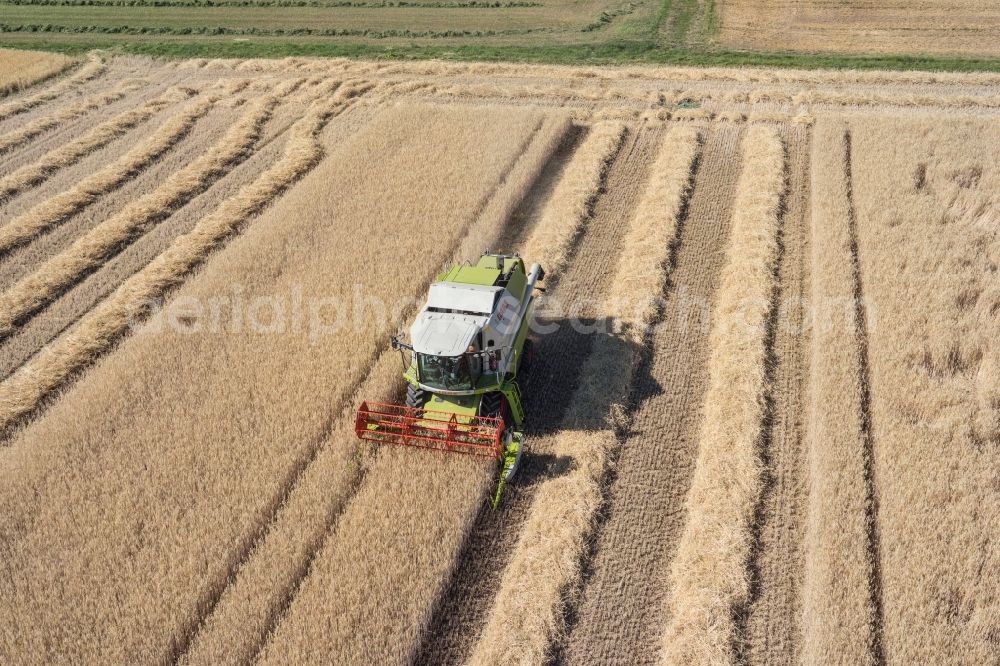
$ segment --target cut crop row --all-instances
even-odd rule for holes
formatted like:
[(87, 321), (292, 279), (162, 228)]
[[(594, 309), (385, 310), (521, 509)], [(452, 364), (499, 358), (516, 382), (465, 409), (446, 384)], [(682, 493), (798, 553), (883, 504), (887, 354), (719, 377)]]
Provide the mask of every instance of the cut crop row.
[(212, 97), (196, 102), (168, 119), (143, 141), (113, 163), (80, 181), (68, 190), (36, 205), (0, 228), (0, 256), (42, 234), (82, 210), (95, 201), (134, 177), (173, 146), (191, 130), (195, 123), (211, 109), (216, 100)]
[(671, 581), (670, 619), (664, 636), (664, 664), (735, 664), (736, 613), (749, 599), (748, 571), (754, 514), (761, 495), (763, 468), (760, 451), (768, 387), (766, 363), (769, 323), (772, 311), (779, 246), (780, 207), (786, 184), (783, 142), (773, 129), (757, 125), (748, 130), (743, 143), (744, 167), (737, 189), (729, 247), (713, 313), (709, 363), (709, 385), (704, 406), (695, 471), (687, 503), (687, 521), (669, 573)]

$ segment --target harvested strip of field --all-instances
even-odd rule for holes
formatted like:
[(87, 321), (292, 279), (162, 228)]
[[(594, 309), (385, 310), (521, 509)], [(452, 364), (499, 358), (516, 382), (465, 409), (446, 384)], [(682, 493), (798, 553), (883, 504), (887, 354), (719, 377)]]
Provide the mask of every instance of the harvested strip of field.
[(94, 58), (84, 65), (75, 73), (64, 80), (60, 81), (45, 89), (29, 96), (0, 105), (0, 120), (19, 114), (53, 99), (82, 83), (93, 79), (107, 71), (107, 66), (102, 60)]
[(678, 236), (682, 209), (686, 202), (700, 146), (700, 130), (693, 127), (680, 126), (672, 129), (665, 137), (653, 167), (649, 183), (624, 240), (624, 251), (619, 260), (617, 272), (609, 299), (620, 299), (608, 308), (617, 311), (618, 324), (633, 344), (642, 345), (658, 312), (665, 281), (668, 275), (670, 255)]
[(1000, 629), (1000, 441), (1000, 286), (996, 280), (1000, 263), (1000, 151), (1000, 135), (994, 118), (913, 119), (885, 117), (849, 121), (848, 165), (856, 216), (858, 285), (868, 307), (862, 309), (863, 375), (869, 394), (870, 443), (868, 452), (871, 512), (877, 517), (871, 541), (877, 576), (875, 594), (882, 604), (882, 648), (886, 663), (988, 663), (997, 659)]
[[(335, 653), (347, 663), (395, 661), (415, 652), (464, 536), (461, 526), (469, 524), (492, 482), (496, 467), (492, 460), (464, 458), (437, 464), (441, 454), (433, 452), (384, 450), (372, 462), (356, 495), (346, 504), (325, 544), (319, 549), (301, 586), (264, 648), (263, 660), (281, 659), (290, 650), (305, 655)], [(525, 145), (513, 152), (508, 130), (505, 134), (504, 171), (509, 171)], [(360, 543), (379, 543), (371, 558), (361, 559), (347, 555), (358, 550)], [(510, 183), (519, 199), (530, 182), (520, 177)], [(440, 518), (431, 522), (415, 520), (413, 512), (428, 512)], [(499, 232), (501, 224), (479, 227), (486, 231), (483, 241)], [(533, 112), (521, 122), (531, 119), (537, 128), (538, 119)], [(512, 134), (526, 137), (523, 129)], [(429, 537), (434, 549), (424, 544)], [(431, 504), (441, 502), (438, 510)]]
[(190, 131), (194, 124), (212, 108), (217, 99), (211, 97), (195, 103), (170, 118), (141, 143), (115, 162), (73, 186), (70, 190), (59, 194), (37, 205), (0, 228), (0, 256), (60, 223), (138, 174), (152, 162), (160, 157)]
[(302, 80), (293, 80), (282, 85), (284, 89), (259, 101), (214, 145), (199, 158), (174, 175), (161, 186), (94, 228), (65, 251), (49, 260), (30, 275), (19, 281), (0, 296), (0, 337), (7, 336), (15, 325), (42, 307), (57, 294), (103, 261), (120, 247), (166, 217), (181, 203), (206, 187), (211, 182), (248, 155), (257, 141), (262, 127), (284, 95), (290, 93)]
[(0, 48), (0, 95), (5, 95), (22, 89), (63, 72), (78, 61), (62, 54)]
[[(613, 70), (615, 80), (653, 79), (659, 84), (664, 81), (702, 81), (718, 83), (859, 84), (877, 85), (892, 84), (931, 84), (963, 86), (974, 85), (995, 85), (1000, 82), (1000, 75), (990, 72), (859, 70), (843, 70), (827, 69), (815, 70), (754, 67), (635, 66), (620, 66)], [(609, 77), (609, 69), (597, 66), (567, 68), (559, 65), (520, 64), (494, 62), (420, 61), (401, 61), (388, 64), (375, 61), (365, 62), (321, 58), (269, 59), (249, 59), (245, 60), (196, 58), (185, 62), (181, 67), (219, 71), (248, 71), (271, 72), (287, 69), (290, 65), (298, 72), (342, 72), (348, 69), (361, 70), (366, 76), (376, 72), (410, 77), (431, 74), (448, 78), (473, 75), (492, 77), (536, 79), (552, 78), (568, 82)]]
[(833, 119), (820, 121), (815, 128), (812, 162), (812, 299), (815, 308), (810, 376), (811, 394), (808, 424), (809, 489), (803, 595), (803, 661), (810, 664), (844, 660), (856, 664), (877, 664), (873, 648), (877, 618), (871, 594), (874, 564), (868, 538), (874, 518), (867, 503), (865, 444), (869, 436), (864, 410), (860, 323), (856, 316), (856, 286), (851, 228), (852, 211), (844, 122)]
[[(790, 96), (792, 104), (833, 104), (842, 105), (919, 107), (923, 106), (949, 108), (1000, 108), (1000, 95), (979, 96), (965, 95), (911, 95), (874, 92), (859, 94), (850, 91), (836, 90), (808, 90)], [(779, 102), (781, 93), (774, 95)], [(766, 96), (760, 101), (768, 101)]]
[[(640, 104), (654, 98), (659, 105), (674, 105), (693, 102), (712, 103), (716, 106), (738, 104), (824, 105), (877, 107), (896, 106), (905, 108), (926, 107), (973, 109), (977, 108), (988, 109), (1000, 107), (1000, 94), (941, 94), (937, 91), (916, 93), (908, 90), (838, 89), (746, 88), (734, 90), (722, 87), (679, 87), (661, 92), (623, 88), (609, 89), (606, 85), (589, 87), (567, 87), (563, 85), (513, 85), (479, 84), (468, 82), (444, 86), (434, 86), (430, 91), (433, 95), (448, 98), (507, 99), (512, 97), (524, 100), (573, 100), (602, 101), (621, 100)], [(688, 120), (710, 119), (713, 113), (705, 108), (681, 108), (671, 110), (671, 118)], [(727, 108), (722, 113), (731, 113)]]
[(684, 524), (683, 506), (696, 459), (700, 409), (707, 383), (708, 341), (710, 310), (723, 260), (734, 194), (740, 173), (741, 126), (727, 126), (708, 130), (670, 274), (660, 323), (654, 328), (649, 359), (638, 364), (630, 398), (634, 404), (627, 435), (615, 462), (612, 484), (607, 493), (607, 514), (600, 528), (582, 597), (561, 659), (568, 664), (656, 664), (661, 651), (664, 600), (669, 590), (664, 572), (671, 561)]
[(753, 518), (762, 488), (762, 464), (759, 451), (767, 392), (766, 350), (779, 246), (779, 212), (785, 185), (785, 158), (782, 142), (773, 129), (757, 125), (748, 130), (743, 142), (745, 161), (737, 189), (729, 248), (720, 284), (710, 337), (709, 386), (705, 401), (697, 462), (687, 504), (687, 522), (670, 570), (671, 587), (670, 618), (664, 641), (664, 664), (723, 664), (736, 662), (733, 650), (736, 639), (735, 612), (748, 601), (749, 587), (747, 567), (751, 549)]
[(607, 122), (595, 125), (577, 150), (571, 163), (564, 174), (522, 252), (523, 256), (531, 258), (545, 257), (545, 271), (551, 275), (557, 275), (565, 265), (573, 241), (588, 218), (591, 207), (599, 192), (599, 185), (608, 167), (621, 145), (625, 129), (622, 123)]
[(61, 110), (50, 116), (43, 117), (27, 123), (21, 127), (4, 135), (0, 136), (0, 155), (24, 142), (60, 125), (75, 119), (85, 114), (110, 104), (125, 97), (128, 91), (132, 89), (135, 84), (127, 82), (114, 91), (95, 95)]
[[(561, 72), (550, 71), (546, 82), (546, 68), (472, 65), (461, 68), (436, 64), (432, 66), (357, 67), (362, 70), (380, 74), (391, 69), (394, 74), (409, 70), (415, 75), (421, 75), (425, 84), (433, 83), (425, 94), (492, 99), (552, 100), (557, 102), (606, 101), (619, 100), (645, 108), (647, 102), (670, 107), (688, 101), (713, 101), (722, 104), (783, 104), (850, 105), (939, 106), (947, 108), (995, 108), (1000, 100), (995, 91), (995, 75), (970, 78), (967, 85), (949, 87), (924, 85), (924, 81), (940, 78), (954, 84), (960, 81), (947, 75), (913, 74), (909, 76), (899, 73), (898, 85), (875, 86), (881, 76), (887, 82), (896, 82), (892, 75), (885, 73), (837, 77), (811, 71), (796, 77), (803, 82), (822, 84), (823, 87), (788, 83), (789, 72), (757, 70), (743, 73), (740, 83), (728, 82), (736, 77), (727, 72), (723, 83), (697, 70), (682, 73), (669, 69), (664, 80), (657, 80), (660, 69), (630, 69), (618, 79), (617, 85), (610, 82), (606, 72), (590, 70), (576, 73), (571, 86)], [(481, 70), (515, 78), (501, 85), (484, 77), (477, 76)], [(747, 84), (755, 80), (778, 82), (782, 87), (759, 88)], [(343, 72), (344, 65), (328, 66), (329, 70)], [(864, 81), (864, 85), (850, 85), (851, 79)], [(321, 69), (315, 66), (305, 66), (304, 71)], [(449, 70), (456, 73), (449, 78), (443, 78)], [(697, 110), (682, 110), (686, 115)], [(580, 81), (589, 75), (592, 81)]]
[[(11, 576), (0, 579), (0, 644), (43, 661), (70, 654), (83, 661), (171, 660), (184, 645), (286, 496), (288, 487), (365, 375), (394, 325), (395, 298), (409, 303), (444, 260), (514, 157), (517, 147), (509, 138), (532, 132), (540, 114), (520, 111), (397, 107), (389, 110), (326, 160), (180, 289), (168, 310), (122, 342), (115, 352), (90, 370), (0, 452), (3, 557)], [(435, 239), (422, 249), (383, 242), (405, 217), (415, 239)], [(351, 236), (356, 238), (353, 262), (328, 260)], [(438, 181), (456, 184), (445, 195), (423, 196)], [(45, 599), (57, 594), (67, 601), (56, 618)], [(393, 267), (391, 271), (357, 272), (358, 265)], [(353, 236), (358, 219), (366, 219), (366, 237)], [(212, 303), (221, 303), (220, 320), (213, 324)], [(79, 496), (107, 499), (98, 503), (75, 501)], [(481, 159), (477, 151), (486, 149), (495, 159)], [(301, 296), (299, 315), (290, 303)], [(441, 160), (425, 158), (432, 147)]]
[[(182, 114), (203, 103), (208, 107), (206, 113), (192, 122), (191, 126), (161, 153), (125, 176), (121, 184), (105, 191), (81, 192), (77, 186), (91, 181), (91, 176), (106, 171), (113, 177), (112, 169), (132, 147), (128, 142), (117, 142), (107, 150), (109, 159), (105, 160), (91, 158), (56, 175), (42, 186), (12, 201), (7, 212), (18, 213), (9, 222), (19, 221), (18, 227), (13, 227), (9, 237), (0, 226), (0, 237), (13, 241), (10, 251), (0, 254), (0, 288), (6, 289), (28, 276), (47, 261), (63, 252), (92, 229), (166, 182), (169, 178), (204, 154), (206, 148), (217, 142), (248, 107), (234, 111), (221, 104), (211, 105), (205, 100), (197, 100), (173, 112)], [(149, 136), (159, 135), (163, 125), (173, 122), (169, 113), (159, 116), (161, 127), (150, 127)], [(50, 227), (48, 221), (61, 210), (67, 212), (66, 217), (55, 217)], [(31, 233), (35, 221), (42, 225), (39, 233)], [(144, 140), (136, 142), (136, 153), (144, 147)], [(122, 253), (117, 251), (102, 267)], [(131, 243), (122, 247), (122, 252), (135, 244)], [(134, 239), (139, 242), (149, 234)], [(158, 223), (150, 231), (160, 228)], [(272, 127), (270, 120), (265, 127)]]
[(42, 351), (26, 368), (0, 386), (0, 431), (9, 426), (13, 420), (32, 410), (46, 394), (62, 384), (74, 372), (88, 365), (120, 338), (142, 313), (142, 308), (159, 300), (166, 291), (180, 282), (204, 257), (242, 222), (252, 216), (318, 162), (322, 152), (315, 137), (335, 109), (329, 104), (313, 109), (293, 127), (284, 158), (236, 196), (223, 202), (216, 211), (200, 221), (191, 232), (180, 237), (148, 266), (123, 284), (111, 297), (86, 316), (73, 331)]
[[(176, 238), (191, 231), (200, 220), (213, 212), (220, 202), (233, 197), (281, 158), (289, 138), (289, 131), (308, 106), (295, 101), (297, 94), (277, 108), (265, 127), (254, 153), (202, 192), (185, 203), (168, 217), (102, 264), (47, 305), (44, 316), (32, 318), (0, 343), (0, 380), (7, 378), (43, 347), (54, 340), (173, 243)], [(74, 216), (55, 233), (39, 238), (0, 264), (0, 283), (8, 276), (24, 275), (32, 263), (37, 264), (68, 246), (92, 225), (113, 214), (169, 178), (173, 173), (196, 158), (237, 120), (239, 113), (217, 104), (204, 120), (200, 120), (168, 153), (151, 164), (122, 187), (98, 199), (86, 214)], [(351, 135), (367, 123), (369, 114), (351, 106), (324, 130), (324, 142), (331, 144)], [(68, 173), (58, 175), (62, 182), (74, 182)]]
[(563, 432), (557, 433), (554, 454), (574, 460), (572, 471), (543, 483), (536, 493), (527, 521), (505, 572), (492, 611), (471, 658), (473, 664), (518, 663), (543, 663), (550, 655), (555, 639), (564, 632), (565, 602), (580, 583), (582, 560), (597, 508), (603, 498), (601, 484), (606, 472), (608, 453), (616, 441), (616, 433), (603, 422), (622, 408), (644, 338), (657, 312), (656, 304), (666, 282), (670, 255), (678, 229), (679, 218), (689, 187), (699, 143), (698, 129), (677, 126), (665, 136), (644, 195), (633, 217), (607, 298), (604, 316), (617, 321), (623, 336), (599, 335), (594, 341), (569, 408), (563, 417)]
[(917, 94), (905, 90), (888, 92), (870, 89), (864, 90), (815, 89), (799, 90), (785, 88), (769, 89), (747, 89), (731, 91), (723, 89), (700, 88), (674, 89), (663, 97), (670, 102), (692, 101), (705, 102), (716, 101), (728, 104), (761, 104), (861, 106), (870, 107), (881, 106), (963, 108), (1000, 108), (1000, 95), (938, 94)]
[(94, 128), (82, 136), (52, 150), (35, 163), (24, 167), (0, 179), (0, 200), (38, 184), (54, 172), (71, 164), (119, 137), (122, 132), (135, 127), (148, 119), (159, 110), (188, 96), (188, 90), (177, 88), (156, 99), (150, 101), (137, 108), (128, 110)]
[(777, 309), (773, 327), (772, 378), (770, 417), (765, 420), (767, 441), (765, 487), (757, 518), (757, 536), (751, 568), (752, 584), (751, 603), (746, 612), (743, 660), (750, 666), (796, 666), (801, 665), (805, 536), (809, 501), (806, 420), (808, 405), (808, 375), (810, 363), (809, 329), (806, 303), (818, 302), (806, 291), (809, 277), (809, 258), (810, 128), (802, 125), (786, 125), (784, 129), (789, 173), (788, 191), (782, 216), (782, 249), (778, 268)]
[[(6, 378), (113, 292), (126, 280), (167, 249), (176, 238), (191, 231), (200, 220), (213, 212), (220, 202), (236, 196), (242, 188), (259, 177), (282, 156), (289, 138), (289, 130), (309, 106), (300, 102), (298, 92), (277, 108), (265, 127), (254, 153), (210, 186), (60, 295), (46, 307), (44, 316), (32, 318), (0, 343), (0, 380)], [(61, 239), (65, 248), (78, 235), (84, 233), (89, 220), (100, 220), (113, 213), (165, 180), (175, 171), (201, 154), (205, 146), (221, 136), (238, 117), (238, 112), (217, 105), (209, 117), (199, 123), (167, 156), (153, 164), (125, 187), (100, 199), (86, 215), (77, 216), (50, 237), (41, 238), (10, 259), (9, 263), (29, 263), (32, 256), (45, 258), (58, 250)], [(323, 140), (330, 146), (354, 134), (370, 120), (371, 112), (352, 103), (323, 133)], [(16, 266), (0, 264), (0, 280)]]

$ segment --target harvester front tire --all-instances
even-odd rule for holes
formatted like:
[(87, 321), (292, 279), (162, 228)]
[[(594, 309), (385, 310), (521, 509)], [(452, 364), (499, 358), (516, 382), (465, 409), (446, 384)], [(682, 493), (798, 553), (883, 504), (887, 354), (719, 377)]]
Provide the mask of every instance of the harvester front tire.
[(412, 408), (419, 409), (423, 407), (426, 401), (427, 396), (427, 392), (421, 388), (408, 383), (406, 398), (406, 406)]
[(507, 404), (507, 400), (502, 392), (485, 393), (481, 401), (479, 411), (480, 416), (504, 419), (505, 426), (509, 427), (513, 424), (510, 415), (510, 410)]
[(501, 413), (503, 397), (502, 393), (498, 392), (485, 393), (481, 400), (479, 411), (479, 415), (485, 417), (500, 417)]

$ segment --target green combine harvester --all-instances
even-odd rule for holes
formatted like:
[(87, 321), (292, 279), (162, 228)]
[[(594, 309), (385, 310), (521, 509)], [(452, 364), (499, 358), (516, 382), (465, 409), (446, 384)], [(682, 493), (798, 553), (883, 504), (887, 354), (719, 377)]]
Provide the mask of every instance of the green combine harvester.
[(410, 344), (392, 337), (391, 346), (401, 352), (407, 384), (406, 405), (362, 402), (356, 417), (355, 430), (360, 439), (497, 458), (499, 467), (499, 481), (491, 505), (497, 506), (505, 483), (516, 474), (524, 449), (522, 393), (519, 384), (531, 367), (533, 342), (527, 337), (537, 283), (544, 278), (544, 270), (536, 263), (528, 271), (519, 255), (484, 253), (475, 265), (456, 266), (438, 275), (430, 287), (426, 304), (410, 329)]

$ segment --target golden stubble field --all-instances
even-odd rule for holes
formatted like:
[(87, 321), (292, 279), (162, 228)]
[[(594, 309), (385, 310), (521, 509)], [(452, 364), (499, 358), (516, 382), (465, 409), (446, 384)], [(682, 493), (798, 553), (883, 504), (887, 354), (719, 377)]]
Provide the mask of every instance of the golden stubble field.
[(943, 55), (988, 58), (1000, 55), (1000, 6), (987, 0), (911, 0), (902, 4), (872, 0), (725, 0), (716, 7), (719, 25), (717, 44), (732, 48), (777, 51)]
[[(994, 338), (1000, 319), (1000, 76), (661, 68), (592, 68), (330, 60), (172, 61), (93, 55), (53, 79), (0, 99), (0, 657), (3, 663), (683, 664), (990, 663), (1000, 649), (1000, 348)], [(475, 258), (486, 247), (516, 249), (548, 271), (535, 368), (527, 386), (529, 457), (497, 513), (487, 507), (495, 469), (483, 461), (362, 445), (354, 438), (352, 413), (360, 399), (399, 400), (402, 367), (387, 338), (410, 321), (441, 264)]]

